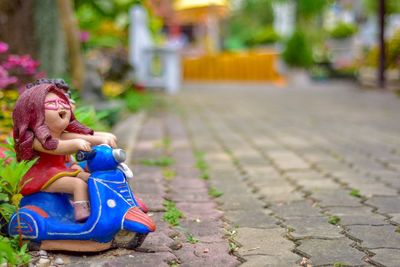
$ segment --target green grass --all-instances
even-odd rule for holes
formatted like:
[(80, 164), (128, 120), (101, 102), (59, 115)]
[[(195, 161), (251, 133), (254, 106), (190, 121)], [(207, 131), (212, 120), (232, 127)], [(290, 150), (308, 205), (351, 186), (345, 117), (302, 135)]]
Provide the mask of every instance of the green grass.
[(337, 216), (330, 216), (329, 220), (328, 222), (333, 225), (337, 225), (340, 221), (341, 219)]
[(163, 168), (162, 173), (165, 180), (170, 181), (174, 179), (176, 177), (176, 173), (173, 169), (166, 167), (167, 168)]
[(357, 189), (352, 189), (352, 192), (351, 190), (350, 195), (354, 197), (361, 198), (361, 195), (359, 190)]
[(214, 187), (210, 187), (209, 192), (208, 190), (208, 194), (212, 197), (217, 198), (223, 195), (223, 192), (219, 191)]
[(196, 163), (195, 164), (196, 168), (200, 171), (200, 178), (204, 180), (209, 180), (209, 175), (208, 171), (209, 167), (207, 163), (204, 158), (204, 154), (205, 153), (197, 151), (199, 152), (195, 152)]
[(346, 263), (340, 262), (335, 262), (333, 265), (333, 267), (343, 267), (348, 266)]
[(151, 109), (154, 105), (155, 101), (154, 95), (151, 94), (147, 92), (140, 92), (130, 91), (125, 94), (123, 98), (123, 99), (129, 111), (133, 112), (137, 112), (141, 110)]
[(395, 232), (400, 234), (400, 226), (398, 226), (395, 231)]
[(195, 244), (199, 242), (200, 241), (191, 234), (188, 234), (186, 237), (188, 242), (192, 244)]
[(183, 213), (177, 209), (175, 204), (173, 201), (165, 200), (163, 204), (166, 209), (166, 211), (163, 216), (163, 220), (168, 223), (172, 226), (177, 226), (180, 224), (179, 219), (183, 217)]
[(139, 162), (142, 164), (148, 166), (167, 167), (174, 163), (174, 161), (173, 159), (169, 157), (164, 156), (154, 159), (144, 159)]

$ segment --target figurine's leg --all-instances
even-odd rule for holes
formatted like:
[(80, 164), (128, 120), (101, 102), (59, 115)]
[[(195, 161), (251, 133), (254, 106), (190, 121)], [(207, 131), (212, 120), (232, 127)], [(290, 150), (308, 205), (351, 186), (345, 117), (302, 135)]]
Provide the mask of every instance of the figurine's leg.
[(42, 191), (49, 192), (66, 193), (73, 194), (74, 198), (74, 203), (73, 203), (75, 219), (77, 221), (83, 221), (89, 217), (90, 213), (87, 188), (87, 183), (81, 179), (76, 177), (62, 177), (57, 180), (50, 185)]
[(74, 198), (74, 201), (88, 201), (88, 190), (87, 183), (81, 179), (74, 177), (65, 176), (58, 179), (51, 184), (46, 188), (42, 191), (48, 192), (61, 193), (66, 193), (73, 194)]

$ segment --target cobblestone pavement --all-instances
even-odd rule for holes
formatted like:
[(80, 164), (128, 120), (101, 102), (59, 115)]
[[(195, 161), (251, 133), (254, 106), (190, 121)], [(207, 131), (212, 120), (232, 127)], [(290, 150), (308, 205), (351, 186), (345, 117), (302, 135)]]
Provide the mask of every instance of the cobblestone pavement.
[[(400, 266), (400, 123), (400, 101), (394, 94), (375, 91), (362, 91), (352, 84), (336, 83), (280, 88), (269, 85), (211, 85), (187, 84), (182, 92), (169, 100), (168, 112), (148, 114), (142, 121), (137, 141), (132, 144), (129, 130), (119, 140), (125, 140), (123, 146), (134, 149), (128, 159), (136, 175), (132, 183), (134, 190), (147, 204), (158, 228), (145, 241), (140, 251), (114, 250), (95, 256), (65, 258), (66, 264), (86, 266), (339, 266)], [(175, 206), (183, 215), (177, 226), (171, 226), (166, 219), (166, 204)], [(127, 127), (137, 123), (128, 121)]]

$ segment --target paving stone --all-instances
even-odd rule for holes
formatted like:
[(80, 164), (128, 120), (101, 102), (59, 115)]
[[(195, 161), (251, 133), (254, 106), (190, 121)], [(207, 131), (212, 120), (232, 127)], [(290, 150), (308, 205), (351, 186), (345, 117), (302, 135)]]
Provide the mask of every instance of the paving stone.
[(223, 213), (221, 211), (217, 210), (217, 205), (213, 202), (209, 201), (209, 202), (198, 203), (194, 203), (180, 202), (176, 204), (177, 209), (183, 212), (186, 220), (194, 220), (201, 219), (216, 220), (220, 219)]
[(284, 204), (275, 204), (270, 207), (270, 209), (272, 209), (276, 215), (282, 218), (299, 217), (306, 217), (315, 216), (319, 217), (322, 216), (318, 209), (313, 207), (311, 201), (307, 200), (300, 200), (302, 201), (297, 201)]
[(301, 262), (301, 258), (297, 255), (293, 253), (290, 254), (281, 256), (256, 255), (246, 256), (243, 258), (247, 261), (240, 265), (242, 267), (250, 267), (261, 266), (266, 267), (287, 266), (299, 266), (299, 262)]
[(280, 202), (284, 203), (285, 202), (298, 201), (303, 199), (303, 194), (297, 191), (296, 191), (294, 187), (290, 185), (286, 185), (284, 184), (280, 185), (278, 184), (274, 184), (276, 185), (272, 185), (264, 187), (259, 189), (258, 194), (262, 197), (264, 201), (268, 203), (273, 202)]
[(381, 183), (366, 183), (364, 180), (364, 183), (360, 183), (356, 185), (348, 185), (351, 187), (359, 190), (362, 195), (367, 197), (376, 196), (396, 196), (397, 194), (397, 189), (391, 188)]
[(313, 191), (312, 196), (312, 198), (314, 198), (319, 201), (319, 205), (324, 207), (335, 206), (361, 206), (360, 199), (355, 197), (351, 196), (349, 191), (338, 189), (340, 190), (321, 190), (314, 193)]
[(252, 228), (250, 227), (259, 228), (277, 228), (277, 220), (270, 216), (262, 210), (258, 209), (251, 209), (249, 210), (232, 210), (224, 212), (224, 218), (229, 221), (229, 224), (234, 227), (245, 227)]
[(339, 233), (343, 230), (340, 227), (333, 225), (328, 222), (329, 218), (325, 217), (290, 217), (285, 219), (285, 224), (290, 228), (295, 231), (289, 233), (294, 239), (311, 238), (309, 237), (316, 238), (339, 238), (343, 236)]
[(398, 267), (400, 262), (400, 250), (396, 249), (372, 249), (371, 252), (377, 254), (372, 257), (372, 261), (388, 267)]
[(365, 266), (366, 264), (362, 259), (366, 255), (350, 246), (352, 242), (351, 240), (344, 238), (338, 238), (340, 239), (328, 240), (316, 239), (302, 240), (300, 245), (295, 249), (298, 250), (309, 256), (313, 266), (331, 266), (338, 262), (343, 263), (347, 265), (354, 266)]
[(352, 226), (348, 226), (348, 233), (352, 236), (362, 241), (361, 246), (369, 249), (384, 248), (395, 248), (400, 249), (400, 234), (395, 232), (396, 229), (397, 228), (391, 225), (377, 226), (373, 226), (356, 225)]
[(129, 255), (125, 255), (107, 256), (100, 255), (92, 257), (86, 257), (83, 261), (81, 257), (70, 260), (65, 266), (93, 267), (98, 266), (104, 267), (113, 266), (144, 266), (142, 267), (151, 266), (169, 266), (168, 262), (170, 262), (177, 259), (173, 254), (168, 252), (148, 253), (133, 252), (131, 251)]
[(222, 221), (211, 220), (207, 218), (203, 218), (196, 220), (187, 220), (185, 217), (180, 223), (180, 224), (176, 229), (183, 233), (186, 237), (190, 235), (202, 242), (206, 243), (210, 243), (219, 242), (223, 239), (224, 234)]
[(340, 224), (343, 225), (382, 225), (389, 223), (385, 221), (386, 217), (372, 212), (372, 208), (367, 207), (363, 206), (357, 207), (331, 207), (327, 208), (330, 214), (340, 217)]
[(367, 200), (366, 203), (378, 208), (379, 213), (400, 213), (400, 204), (399, 206), (400, 201), (400, 197), (398, 196), (391, 197), (381, 196), (374, 196)]
[[(183, 247), (175, 252), (177, 257), (181, 259), (181, 264), (178, 266), (234, 266), (238, 266), (240, 262), (233, 256), (228, 253), (228, 247), (226, 242), (213, 243), (211, 244), (198, 242), (200, 243), (193, 244), (185, 243)], [(148, 265), (151, 266), (158, 266), (156, 265)]]
[(288, 151), (270, 151), (272, 152), (268, 152), (268, 156), (276, 163), (281, 170), (293, 170), (304, 169), (308, 169), (311, 167), (306, 162), (296, 155), (295, 154)]
[(216, 202), (221, 204), (220, 208), (225, 211), (230, 210), (245, 210), (258, 209), (262, 209), (262, 205), (261, 204), (253, 195), (247, 194), (240, 195), (240, 197), (237, 195), (232, 194), (232, 195), (224, 193), (224, 195), (223, 195), (216, 200)]
[(250, 228), (244, 227), (242, 228), (238, 228), (237, 233), (235, 240), (241, 245), (238, 250), (239, 254), (243, 256), (263, 255), (267, 255), (273, 257), (280, 258), (284, 258), (289, 256), (293, 253), (291, 251), (294, 247), (294, 243), (284, 238), (285, 230), (281, 228), (268, 229), (264, 229)]
[(316, 192), (322, 190), (336, 190), (340, 188), (340, 185), (333, 181), (328, 178), (323, 178), (325, 179), (317, 179), (297, 180), (297, 184), (307, 191)]
[(393, 217), (390, 219), (390, 220), (394, 222), (399, 225), (400, 225), (400, 213), (390, 213), (389, 215)]

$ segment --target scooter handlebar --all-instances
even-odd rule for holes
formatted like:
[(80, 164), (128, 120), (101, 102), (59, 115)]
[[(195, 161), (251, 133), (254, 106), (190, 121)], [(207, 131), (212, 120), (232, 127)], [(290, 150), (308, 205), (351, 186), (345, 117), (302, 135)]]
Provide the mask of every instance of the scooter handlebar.
[(79, 162), (91, 159), (95, 156), (96, 152), (95, 150), (87, 151), (83, 151), (79, 150), (76, 154), (76, 160)]

